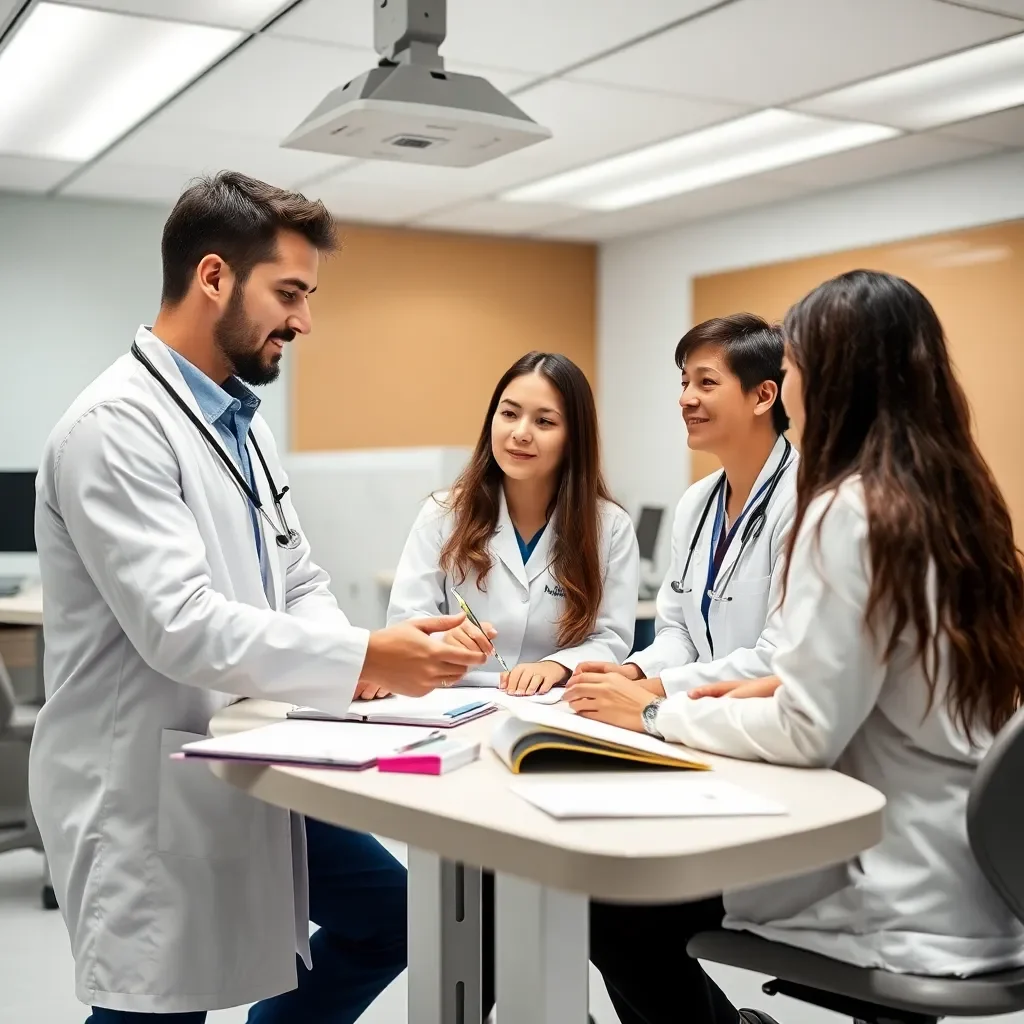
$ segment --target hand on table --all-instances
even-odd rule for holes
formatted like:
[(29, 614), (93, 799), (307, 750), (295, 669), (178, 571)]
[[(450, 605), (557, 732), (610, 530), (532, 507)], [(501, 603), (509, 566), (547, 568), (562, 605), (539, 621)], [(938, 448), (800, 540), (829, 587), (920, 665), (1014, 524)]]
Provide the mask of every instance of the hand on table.
[(572, 677), (566, 687), (565, 699), (578, 715), (639, 732), (644, 732), (642, 711), (652, 700), (654, 695), (643, 684), (652, 680), (636, 681), (616, 673), (586, 673)]
[(383, 698), (391, 695), (388, 689), (375, 683), (367, 681), (362, 681), (357, 684), (353, 699), (360, 700), (371, 700)]
[(740, 680), (715, 683), (693, 688), (688, 691), (688, 696), (693, 699), (698, 699), (704, 697), (730, 697), (734, 698), (771, 697), (782, 683), (778, 677), (773, 676), (751, 680)]
[(630, 674), (630, 669), (635, 673), (641, 673), (638, 667), (631, 664), (620, 666), (613, 663), (593, 662), (584, 662), (577, 667), (567, 685), (574, 685), (581, 682), (590, 683), (611, 683), (618, 679), (624, 679), (635, 683), (653, 696), (666, 696), (666, 692), (659, 677), (647, 678), (637, 674)]
[(573, 672), (573, 676), (595, 673), (600, 674), (614, 673), (635, 681), (641, 680), (645, 678), (641, 669), (635, 663), (628, 663), (624, 665), (619, 665), (613, 662), (586, 661), (579, 664)]
[(554, 661), (545, 661), (538, 663), (517, 664), (509, 673), (501, 673), (499, 688), (514, 696), (529, 696), (546, 693), (555, 686), (565, 683), (569, 676), (569, 670)]

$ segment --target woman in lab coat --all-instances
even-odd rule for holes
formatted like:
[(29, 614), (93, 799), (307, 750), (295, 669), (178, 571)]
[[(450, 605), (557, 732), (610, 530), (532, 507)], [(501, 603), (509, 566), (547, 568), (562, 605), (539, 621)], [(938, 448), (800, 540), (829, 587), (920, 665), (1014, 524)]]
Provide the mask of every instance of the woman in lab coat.
[[(684, 950), (693, 932), (722, 924), (860, 966), (907, 973), (966, 976), (1024, 965), (1024, 930), (983, 877), (969, 848), (965, 820), (968, 794), (980, 761), (1024, 696), (1024, 575), (1007, 506), (971, 435), (968, 403), (952, 369), (940, 322), (928, 301), (907, 281), (881, 273), (857, 271), (826, 282), (790, 310), (786, 320), (787, 356), (783, 401), (803, 439), (795, 525), (771, 676), (756, 683), (726, 684), (658, 700), (632, 683), (570, 686), (569, 696), (577, 712), (724, 755), (798, 766), (831, 766), (880, 790), (886, 797), (883, 841), (849, 862), (795, 879), (724, 895), (725, 899), (647, 908), (593, 905), (591, 957), (630, 1010), (621, 1023), (675, 1021), (683, 1004), (691, 1021), (736, 1021), (736, 1010)], [(655, 926), (670, 928), (672, 943), (645, 941)]]
[(418, 617), (427, 609), (459, 608), (451, 588), (456, 588), (483, 627), (483, 632), (468, 621), (444, 636), (450, 644), (488, 653), (488, 663), (464, 676), (463, 684), (506, 688), (510, 694), (543, 693), (565, 682), (576, 665), (586, 660), (621, 661), (630, 651), (635, 623), (639, 570), (637, 540), (628, 514), (610, 499), (601, 472), (596, 410), (591, 388), (580, 368), (562, 355), (533, 352), (518, 360), (497, 383), (472, 458), (449, 494), (429, 497), (412, 528), (397, 569), (388, 610), (389, 625)]
[(605, 682), (611, 672), (644, 681), (643, 687), (659, 697), (720, 679), (757, 678), (768, 674), (775, 639), (766, 624), (770, 608), (779, 603), (784, 550), (794, 518), (797, 454), (783, 434), (789, 423), (780, 399), (783, 348), (782, 331), (754, 315), (745, 313), (698, 323), (678, 343), (674, 358), (683, 375), (680, 405), (690, 448), (712, 454), (724, 468), (696, 482), (685, 492), (675, 511), (668, 571), (657, 596), (656, 636), (651, 646), (633, 655), (625, 666), (586, 662), (577, 667), (576, 681)]
[[(494, 390), (473, 455), (449, 494), (429, 498), (412, 528), (395, 575), (388, 615), (389, 625), (422, 615), (424, 610), (457, 607), (453, 586), (470, 606), (483, 630), (467, 622), (445, 634), (448, 643), (493, 655), (488, 663), (464, 676), (463, 685), (499, 687), (514, 695), (533, 695), (565, 683), (576, 666), (587, 659), (619, 663), (628, 655), (633, 637), (639, 581), (639, 554), (633, 526), (627, 514), (610, 499), (601, 471), (597, 415), (592, 391), (582, 371), (565, 356), (535, 352), (522, 357), (504, 374)], [(494, 1002), (494, 876), (485, 872), (482, 878), (483, 943), (482, 1009), (486, 1019)], [(511, 671), (503, 672), (498, 656)]]

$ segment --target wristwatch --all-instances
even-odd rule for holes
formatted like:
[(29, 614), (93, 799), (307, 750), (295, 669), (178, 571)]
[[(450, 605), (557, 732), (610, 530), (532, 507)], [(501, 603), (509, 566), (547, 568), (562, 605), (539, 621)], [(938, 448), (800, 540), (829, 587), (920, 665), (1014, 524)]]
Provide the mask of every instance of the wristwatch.
[(642, 709), (642, 720), (645, 732), (657, 738), (662, 739), (663, 735), (657, 727), (656, 722), (658, 710), (665, 697), (655, 697)]

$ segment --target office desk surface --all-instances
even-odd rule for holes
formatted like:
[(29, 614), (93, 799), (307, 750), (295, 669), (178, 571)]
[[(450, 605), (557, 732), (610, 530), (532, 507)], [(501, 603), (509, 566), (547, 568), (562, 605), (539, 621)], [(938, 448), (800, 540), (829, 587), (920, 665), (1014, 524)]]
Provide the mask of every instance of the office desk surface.
[(0, 598), (0, 625), (18, 625), (41, 626), (43, 614), (42, 597), (42, 591), (40, 586), (36, 584), (30, 588), (22, 591), (11, 597)]
[[(490, 750), (487, 740), (502, 711), (453, 730), (457, 735), (482, 741), (481, 760), (441, 777), (261, 766), (212, 762), (211, 767), (220, 777), (262, 800), (340, 825), (386, 836), (455, 860), (513, 874), (547, 886), (608, 899), (647, 901), (695, 898), (737, 887), (796, 874), (846, 859), (880, 841), (884, 798), (870, 787), (833, 771), (786, 768), (700, 755), (724, 777), (785, 805), (789, 814), (769, 817), (586, 821), (556, 821), (509, 790), (515, 777)], [(216, 714), (210, 728), (214, 735), (251, 728), (282, 718), (288, 705), (246, 699)], [(642, 772), (629, 775), (642, 787)]]

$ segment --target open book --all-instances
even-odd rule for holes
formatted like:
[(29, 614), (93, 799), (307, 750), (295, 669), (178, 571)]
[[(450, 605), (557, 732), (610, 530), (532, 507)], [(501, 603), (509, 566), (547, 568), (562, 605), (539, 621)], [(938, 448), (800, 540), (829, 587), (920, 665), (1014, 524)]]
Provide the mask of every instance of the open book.
[(523, 702), (506, 706), (511, 714), (497, 725), (491, 737), (491, 747), (515, 774), (525, 770), (553, 770), (588, 767), (628, 767), (630, 763), (634, 766), (703, 770), (709, 770), (710, 766), (694, 759), (682, 748), (647, 735), (585, 718), (566, 709)]

